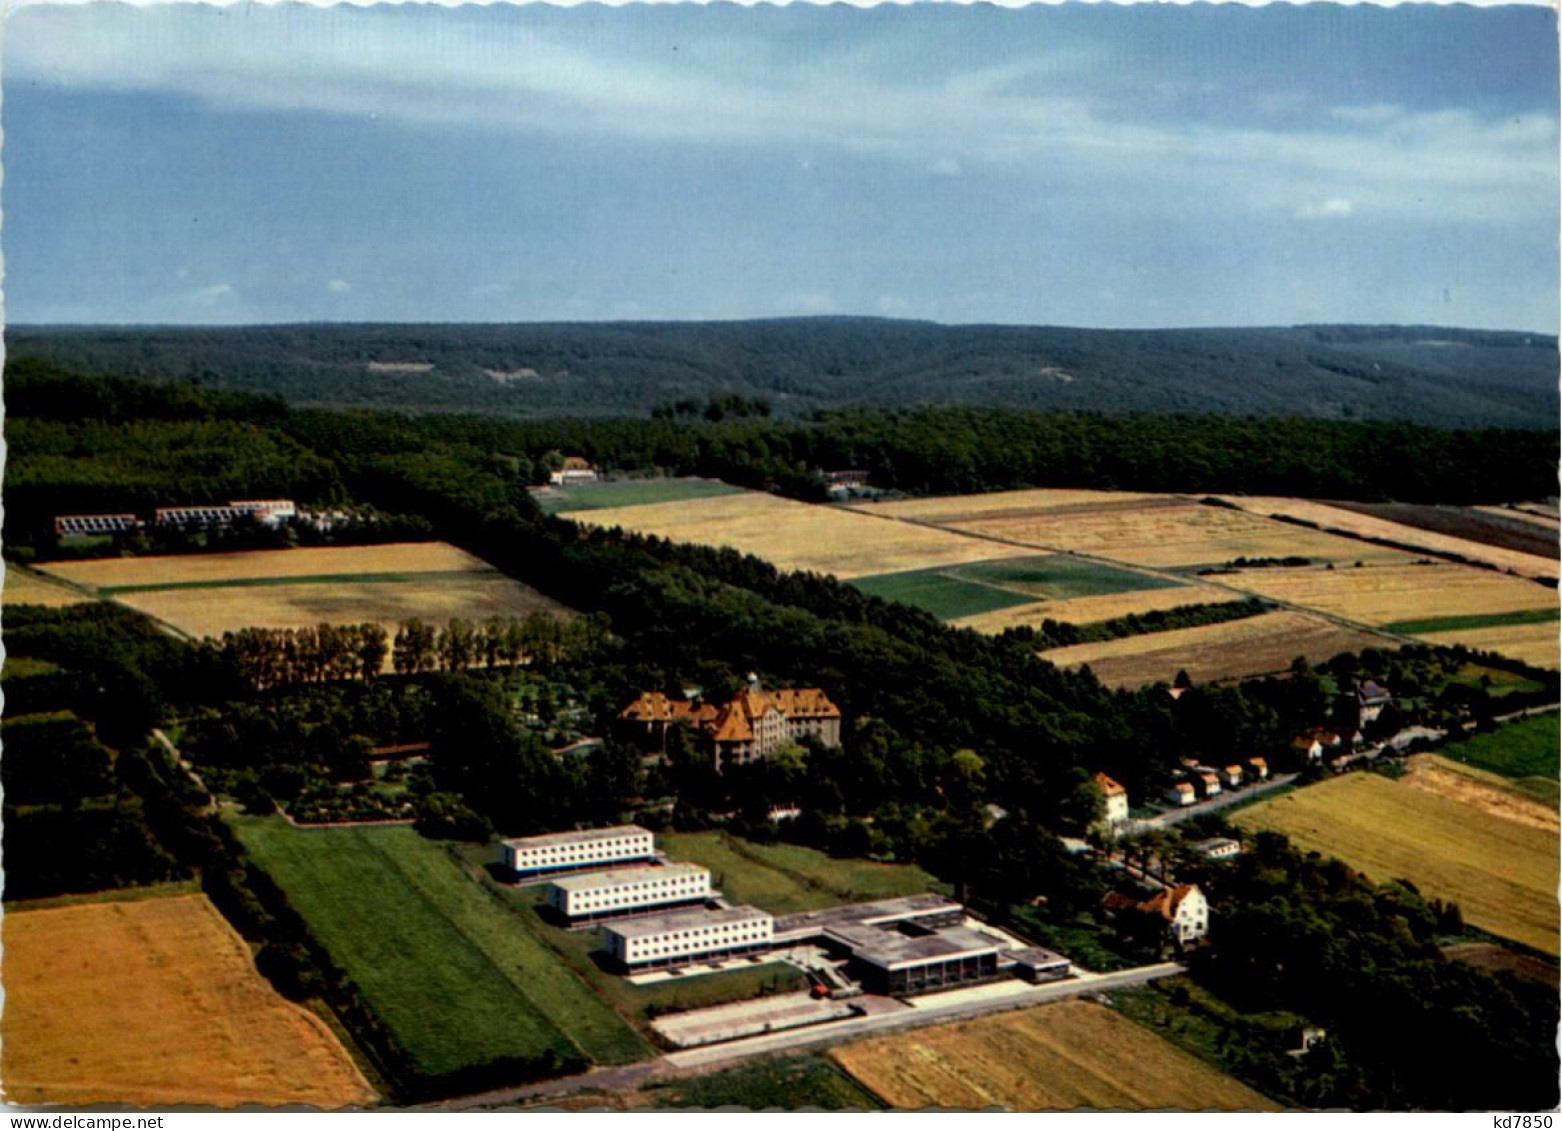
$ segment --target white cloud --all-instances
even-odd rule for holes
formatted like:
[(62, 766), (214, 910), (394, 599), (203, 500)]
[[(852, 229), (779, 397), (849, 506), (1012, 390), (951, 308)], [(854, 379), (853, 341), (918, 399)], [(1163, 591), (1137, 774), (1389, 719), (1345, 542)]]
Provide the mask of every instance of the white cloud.
[(1353, 214), (1352, 202), (1343, 198), (1331, 198), (1318, 202), (1304, 204), (1296, 213), (1297, 218), (1305, 220), (1323, 220), (1348, 218)]
[(329, 293), (339, 295), (348, 293), (353, 289), (352, 284), (345, 280), (339, 279), (333, 279), (326, 283), (326, 289)]
[(202, 305), (213, 305), (234, 297), (236, 293), (235, 289), (230, 283), (220, 282), (196, 290), (189, 295), (190, 301)]

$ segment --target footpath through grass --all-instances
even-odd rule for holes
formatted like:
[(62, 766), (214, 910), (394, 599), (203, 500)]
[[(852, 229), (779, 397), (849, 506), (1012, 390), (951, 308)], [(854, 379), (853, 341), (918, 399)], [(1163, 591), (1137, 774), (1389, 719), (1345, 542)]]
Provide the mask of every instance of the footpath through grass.
[(296, 830), (278, 818), (233, 818), (234, 828), (250, 857), (279, 885), (334, 961), (347, 973), (400, 1044), (432, 1076), (506, 1057), (538, 1057), (552, 1049), (561, 1059), (581, 1055), (599, 1063), (627, 1063), (647, 1055), (646, 1044), (552, 952), (527, 931), (444, 848), (405, 827)]

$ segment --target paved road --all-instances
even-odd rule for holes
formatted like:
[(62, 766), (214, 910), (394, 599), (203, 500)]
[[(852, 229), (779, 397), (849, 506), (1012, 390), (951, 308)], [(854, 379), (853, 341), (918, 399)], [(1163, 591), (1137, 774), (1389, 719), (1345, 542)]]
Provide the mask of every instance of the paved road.
[(1168, 828), (1199, 815), (1217, 811), (1252, 799), (1290, 784), (1299, 776), (1294, 773), (1276, 775), (1266, 781), (1232, 790), (1223, 790), (1221, 794), (1189, 806), (1170, 809), (1156, 816), (1129, 821), (1122, 826), (1119, 835), (1133, 835), (1153, 830)]
[(1186, 971), (1178, 963), (1163, 963), (1107, 974), (1090, 973), (1062, 982), (1033, 986), (1021, 982), (1002, 983), (918, 999), (917, 1006), (885, 1014), (872, 1015), (677, 1052), (626, 1066), (596, 1068), (580, 1075), (461, 1097), (426, 1106), (441, 1110), (460, 1110), (557, 1099), (584, 1091), (627, 1091), (657, 1079), (693, 1074), (759, 1056), (782, 1052), (794, 1052), (867, 1036), (966, 1019), (1078, 996), (1135, 986)]

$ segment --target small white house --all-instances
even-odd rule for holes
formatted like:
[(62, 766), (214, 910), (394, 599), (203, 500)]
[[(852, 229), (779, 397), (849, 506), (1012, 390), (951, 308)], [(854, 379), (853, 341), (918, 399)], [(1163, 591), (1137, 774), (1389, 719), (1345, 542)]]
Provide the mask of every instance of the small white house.
[(1197, 794), (1195, 788), (1191, 782), (1184, 780), (1172, 783), (1167, 789), (1165, 793), (1166, 800), (1175, 806), (1192, 806), (1197, 800)]
[(1231, 838), (1217, 837), (1197, 841), (1190, 844), (1189, 848), (1195, 853), (1208, 859), (1215, 860), (1231, 859), (1241, 853), (1241, 843)]
[(1222, 783), (1226, 788), (1239, 788), (1243, 783), (1244, 779), (1243, 768), (1237, 764), (1233, 764), (1224, 767), (1221, 771), (1220, 775)]
[(1166, 919), (1170, 933), (1177, 944), (1184, 945), (1203, 939), (1207, 935), (1210, 913), (1207, 899), (1196, 884), (1182, 884), (1159, 892), (1141, 905), (1143, 909), (1159, 915)]
[(1127, 791), (1123, 786), (1105, 774), (1097, 772), (1092, 778), (1102, 794), (1105, 804), (1105, 818), (1109, 823), (1116, 824), (1127, 821), (1129, 817), (1129, 803)]

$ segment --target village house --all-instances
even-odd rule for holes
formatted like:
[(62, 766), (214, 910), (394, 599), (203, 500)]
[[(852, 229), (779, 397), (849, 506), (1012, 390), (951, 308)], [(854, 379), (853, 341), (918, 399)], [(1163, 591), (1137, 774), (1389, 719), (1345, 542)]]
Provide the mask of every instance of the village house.
[(1232, 764), (1224, 767), (1220, 773), (1222, 784), (1227, 788), (1239, 788), (1243, 783), (1243, 770), (1240, 765)]
[(1104, 800), (1104, 819), (1112, 825), (1127, 821), (1129, 817), (1129, 803), (1127, 791), (1123, 786), (1105, 774), (1098, 772), (1093, 777), (1093, 781), (1100, 790)]
[(1358, 682), (1355, 688), (1355, 697), (1358, 715), (1358, 727), (1365, 727), (1367, 723), (1376, 720), (1381, 714), (1384, 708), (1392, 702), (1392, 696), (1387, 688), (1371, 680)]
[(657, 738), (664, 747), (668, 728), (676, 724), (692, 726), (701, 736), (711, 750), (717, 772), (728, 764), (744, 764), (764, 758), (782, 744), (811, 736), (827, 747), (840, 746), (841, 713), (820, 688), (784, 688), (768, 691), (761, 688), (757, 676), (750, 674), (747, 688), (722, 705), (697, 699), (677, 701), (658, 691), (644, 692), (618, 716), (640, 736)]
[(1293, 742), (1293, 748), (1299, 757), (1310, 763), (1321, 761), (1327, 752), (1338, 748), (1342, 741), (1337, 733), (1321, 728), (1313, 728), (1304, 734), (1296, 737)]
[(1255, 782), (1266, 781), (1269, 777), (1269, 769), (1266, 758), (1258, 757), (1252, 757), (1247, 760), (1247, 767), (1251, 777)]
[(592, 464), (580, 456), (567, 456), (559, 470), (551, 471), (549, 478), (550, 484), (556, 486), (597, 481), (600, 476)]
[(1191, 806), (1197, 801), (1197, 793), (1193, 784), (1186, 780), (1179, 780), (1168, 787), (1164, 795), (1167, 801), (1176, 806)]
[(1205, 767), (1199, 767), (1192, 775), (1193, 784), (1201, 797), (1210, 798), (1217, 796), (1222, 792), (1222, 788), (1219, 774), (1211, 768)]
[(1236, 839), (1223, 837), (1215, 837), (1192, 842), (1188, 847), (1194, 853), (1210, 860), (1221, 860), (1233, 858), (1241, 853), (1241, 845)]
[(1160, 916), (1166, 921), (1169, 934), (1179, 947), (1189, 945), (1205, 938), (1208, 932), (1209, 914), (1208, 902), (1197, 884), (1181, 884), (1158, 892), (1140, 905), (1141, 910)]

